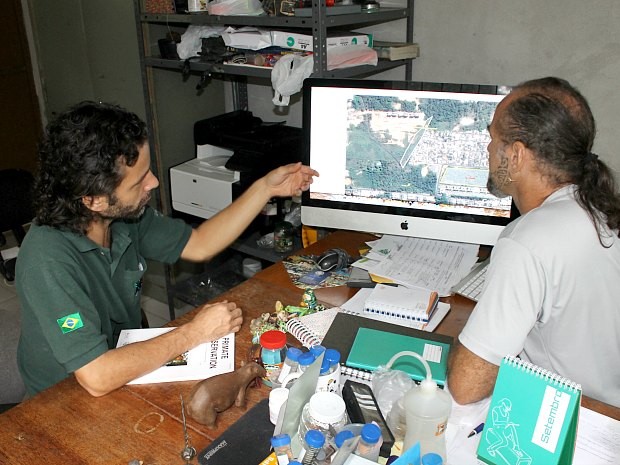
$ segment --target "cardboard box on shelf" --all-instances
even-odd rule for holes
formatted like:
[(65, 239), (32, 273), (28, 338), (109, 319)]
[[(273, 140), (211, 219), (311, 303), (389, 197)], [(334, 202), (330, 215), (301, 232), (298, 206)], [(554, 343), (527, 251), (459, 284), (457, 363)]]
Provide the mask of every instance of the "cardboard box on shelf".
[[(313, 39), (312, 35), (301, 34), (296, 32), (275, 30), (271, 31), (272, 45), (281, 47), (297, 49), (307, 51), (313, 51)], [(335, 32), (333, 31), (328, 33), (326, 41), (326, 48), (341, 46), (358, 45), (365, 45), (372, 48), (373, 39), (372, 34), (367, 34), (352, 32)]]

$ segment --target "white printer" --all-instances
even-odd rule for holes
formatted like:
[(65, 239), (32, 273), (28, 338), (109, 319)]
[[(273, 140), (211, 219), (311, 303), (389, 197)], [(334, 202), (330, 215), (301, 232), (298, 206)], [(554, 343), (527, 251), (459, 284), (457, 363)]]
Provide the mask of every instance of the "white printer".
[(208, 144), (196, 146), (197, 150), (196, 158), (171, 168), (170, 175), (172, 206), (174, 210), (203, 218), (209, 218), (230, 204), (233, 200), (233, 184), (240, 180), (240, 172), (230, 170), (225, 167), (226, 162), (234, 154), (232, 150)]

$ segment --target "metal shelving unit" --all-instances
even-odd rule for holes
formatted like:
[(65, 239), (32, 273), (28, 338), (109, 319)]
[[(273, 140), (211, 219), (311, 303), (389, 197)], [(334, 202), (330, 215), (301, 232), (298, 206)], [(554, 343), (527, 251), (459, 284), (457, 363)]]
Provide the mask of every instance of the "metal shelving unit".
[[(412, 60), (380, 60), (377, 66), (364, 65), (345, 69), (327, 70), (327, 52), (326, 41), (329, 28), (358, 28), (397, 20), (406, 19), (406, 42), (413, 42), (414, 0), (408, 0), (405, 8), (382, 8), (349, 14), (328, 15), (325, 0), (312, 0), (312, 15), (303, 17), (287, 16), (215, 16), (204, 13), (196, 14), (149, 14), (143, 12), (143, 0), (134, 0), (135, 19), (138, 27), (138, 39), (145, 97), (147, 122), (150, 129), (150, 144), (153, 156), (152, 169), (161, 179), (164, 168), (159, 141), (158, 124), (153, 73), (154, 68), (176, 70), (185, 74), (196, 74), (206, 77), (232, 79), (234, 104), (236, 109), (248, 109), (247, 78), (264, 78), (268, 84), (271, 73), (270, 68), (241, 65), (207, 63), (199, 60), (174, 60), (160, 58), (156, 41), (151, 41), (150, 32), (151, 26), (165, 26), (173, 30), (182, 31), (190, 25), (250, 26), (279, 29), (291, 29), (310, 32), (313, 38), (313, 77), (364, 77), (387, 70), (405, 66), (405, 80), (412, 80)], [(165, 266), (165, 275), (170, 313), (170, 318), (175, 319), (174, 301), (176, 289), (182, 283), (177, 283), (171, 266)], [(159, 191), (154, 194), (159, 208), (164, 214), (171, 215), (167, 203), (162, 200)], [(245, 253), (252, 254), (252, 250), (248, 249)]]

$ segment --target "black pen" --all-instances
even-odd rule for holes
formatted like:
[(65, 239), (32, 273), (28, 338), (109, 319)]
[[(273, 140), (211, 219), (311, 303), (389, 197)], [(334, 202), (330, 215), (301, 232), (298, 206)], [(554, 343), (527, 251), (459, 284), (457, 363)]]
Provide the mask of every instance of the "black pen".
[(468, 438), (469, 438), (478, 434), (482, 431), (484, 427), (484, 423), (481, 423), (476, 427), (468, 434)]

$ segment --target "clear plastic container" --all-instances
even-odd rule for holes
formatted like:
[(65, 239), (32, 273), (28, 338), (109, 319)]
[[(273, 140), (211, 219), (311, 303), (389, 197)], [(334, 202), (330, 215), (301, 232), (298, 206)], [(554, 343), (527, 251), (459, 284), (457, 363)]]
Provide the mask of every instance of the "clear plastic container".
[(276, 223), (274, 230), (274, 251), (280, 253), (284, 253), (293, 251), (294, 239), (294, 229), (292, 223), (285, 221), (281, 221), (283, 222)]
[(346, 412), (346, 406), (343, 399), (335, 393), (327, 392), (320, 392), (312, 395), (309, 402), (303, 408), (298, 432), (300, 440), (304, 438), (306, 433), (311, 430), (317, 430), (322, 432), (329, 441), (333, 440), (333, 436), (332, 431), (340, 431), (348, 422), (348, 418)]
[(261, 334), (259, 341), (261, 348), (261, 361), (266, 371), (266, 375), (263, 379), (264, 384), (271, 387), (274, 379), (280, 371), (285, 360), (287, 351), (286, 342), (286, 333), (276, 330), (270, 330)]

